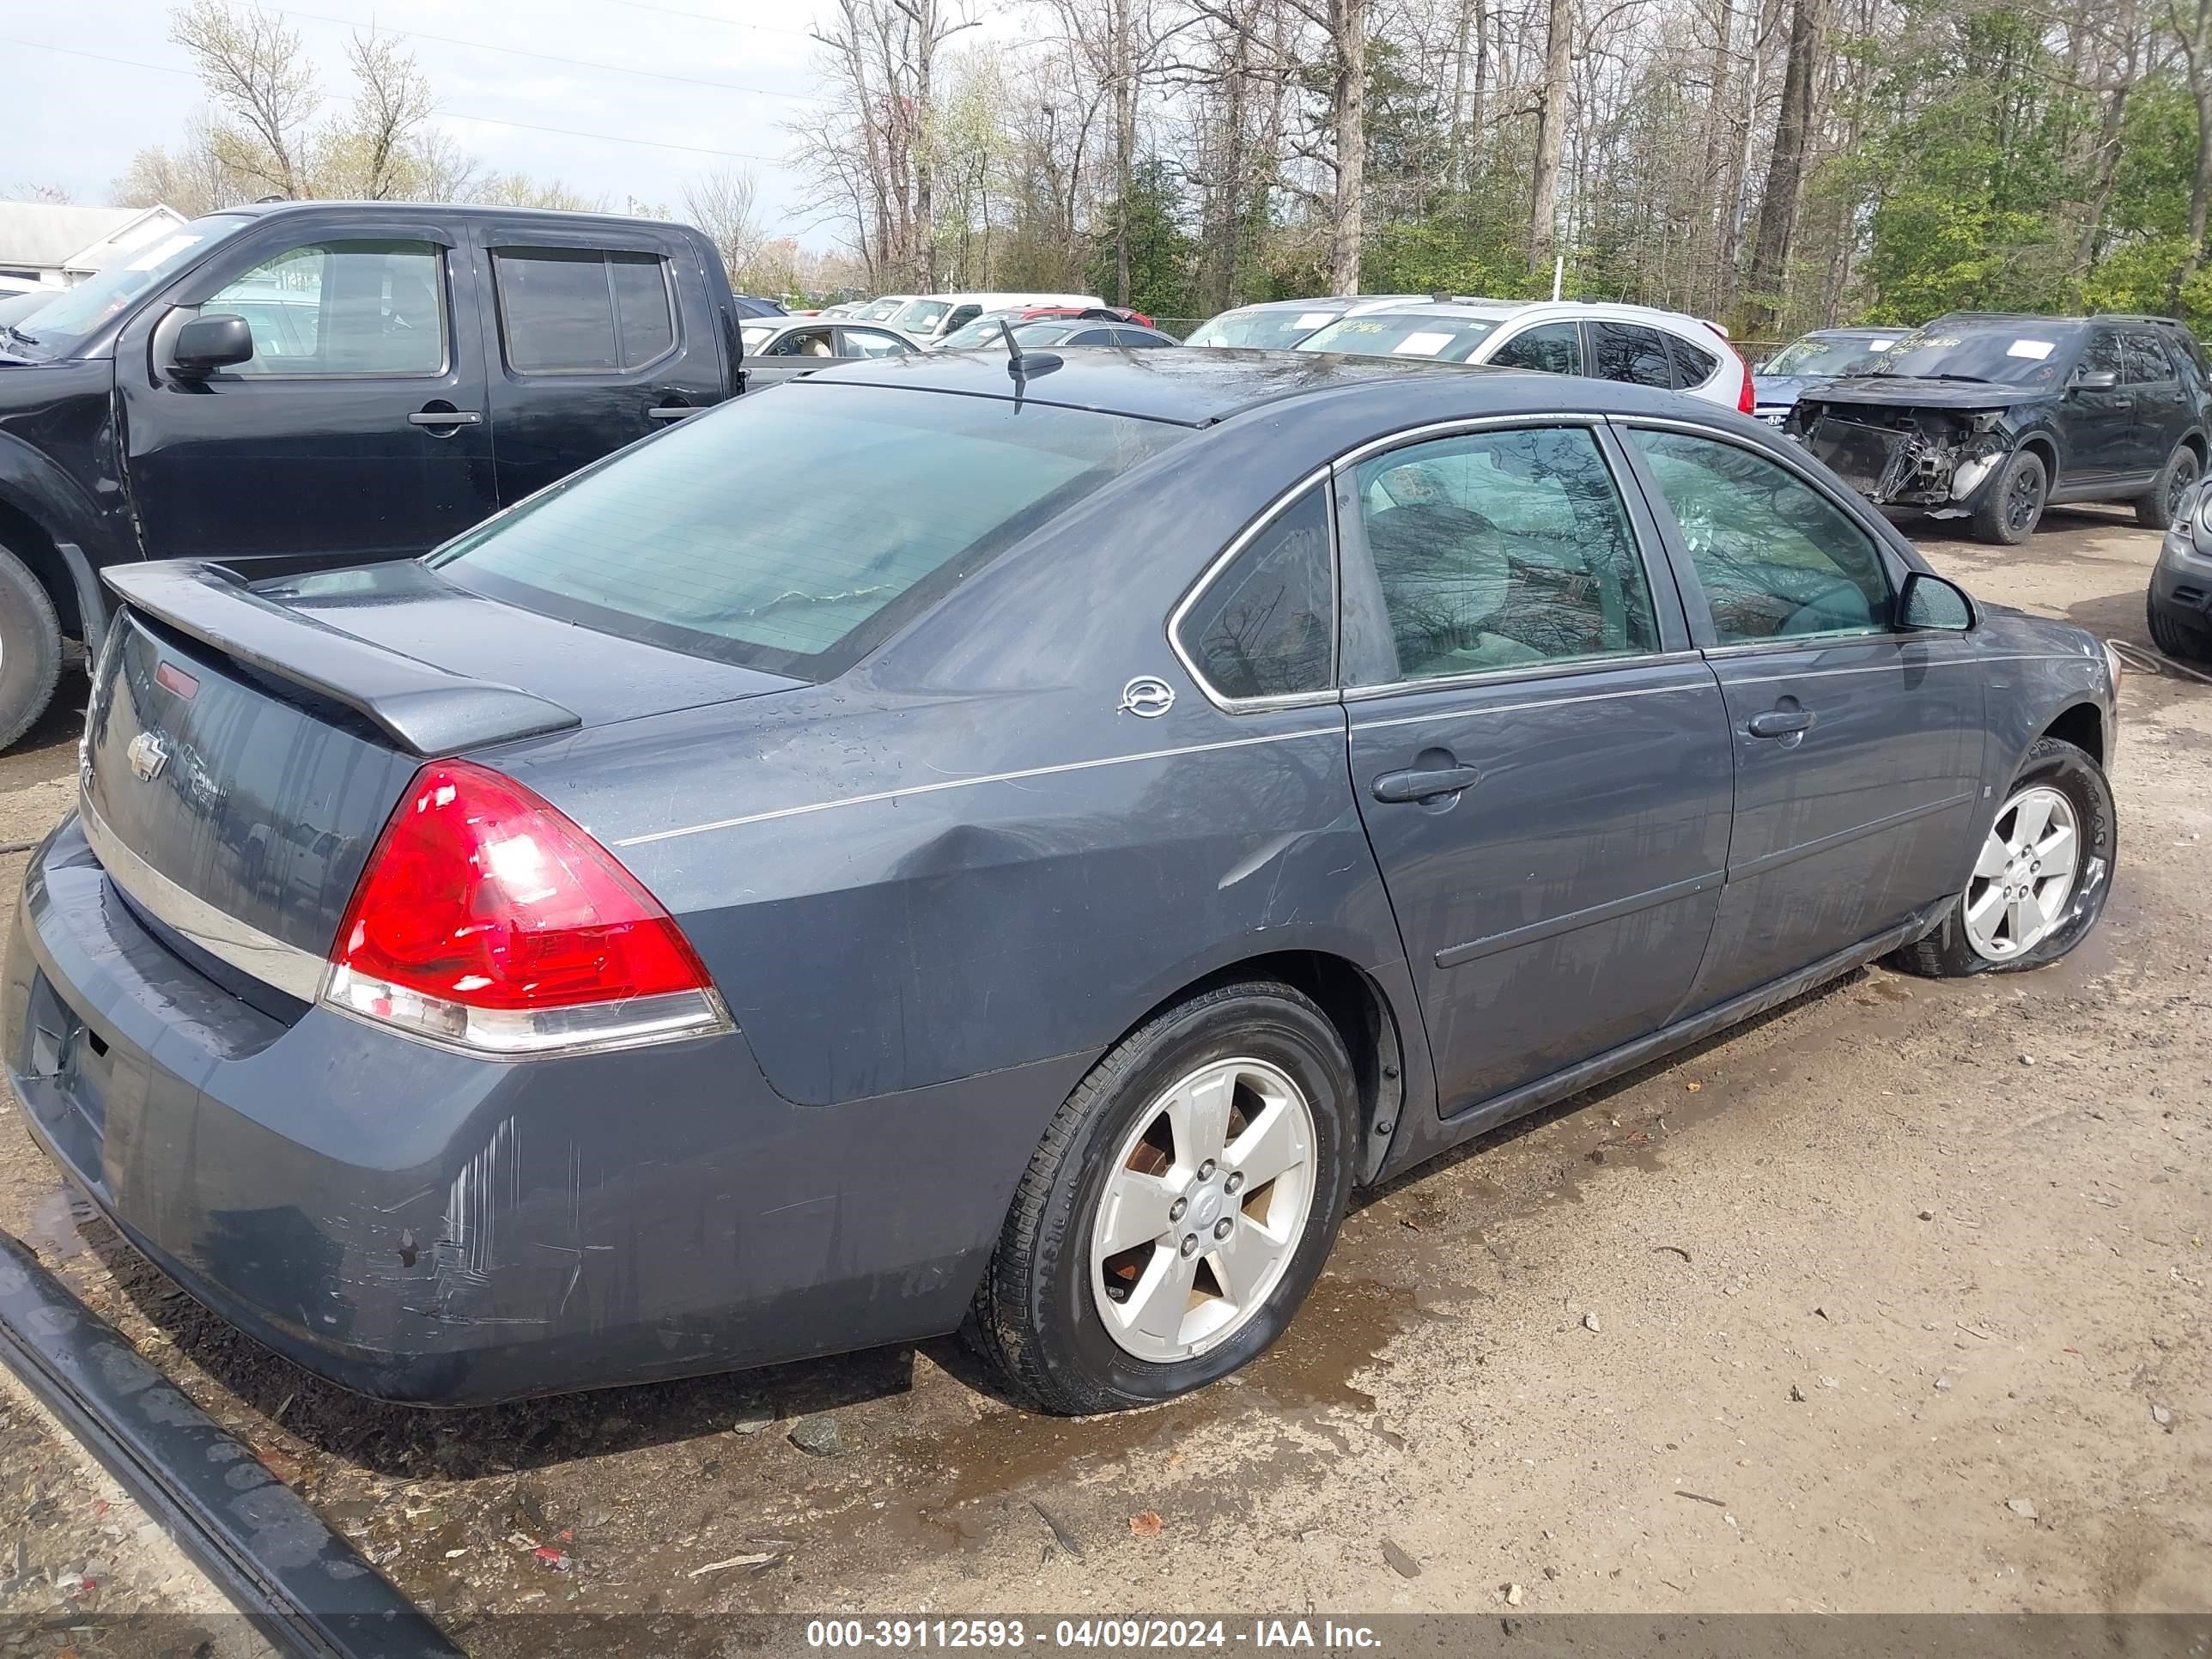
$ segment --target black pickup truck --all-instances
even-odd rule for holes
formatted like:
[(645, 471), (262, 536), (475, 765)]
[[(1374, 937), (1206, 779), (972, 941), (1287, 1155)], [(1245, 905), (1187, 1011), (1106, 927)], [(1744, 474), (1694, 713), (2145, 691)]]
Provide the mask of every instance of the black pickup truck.
[(96, 651), (106, 617), (99, 569), (123, 560), (204, 556), (261, 574), (412, 556), (593, 459), (741, 388), (740, 309), (711, 242), (691, 227), (605, 216), (446, 205), (280, 202), (198, 218), (0, 331), (0, 749), (15, 741), (49, 703), (69, 639)]

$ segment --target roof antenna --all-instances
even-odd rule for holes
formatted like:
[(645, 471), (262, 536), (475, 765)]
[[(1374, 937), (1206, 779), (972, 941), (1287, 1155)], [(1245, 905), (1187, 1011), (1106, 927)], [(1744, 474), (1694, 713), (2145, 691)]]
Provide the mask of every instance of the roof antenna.
[(1001, 317), (1000, 320), (1002, 333), (1009, 355), (1008, 373), (1016, 381), (1018, 386), (1025, 380), (1027, 373), (1022, 353), (1012, 330), (1010, 319)]
[(1017, 406), (1020, 401), (1029, 378), (1047, 374), (1062, 366), (1062, 358), (1056, 353), (1038, 351), (1024, 354), (1017, 343), (1009, 319), (1001, 318), (1001, 330), (1009, 354), (1007, 371), (1015, 382)]

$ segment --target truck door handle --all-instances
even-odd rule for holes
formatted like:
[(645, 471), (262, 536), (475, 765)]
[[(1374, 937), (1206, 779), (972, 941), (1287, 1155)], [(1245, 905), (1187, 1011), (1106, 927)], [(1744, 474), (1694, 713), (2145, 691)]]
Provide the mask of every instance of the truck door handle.
[(1747, 723), (1747, 731), (1751, 736), (1765, 738), (1789, 738), (1809, 731), (1816, 722), (1814, 712), (1794, 705), (1785, 708), (1778, 708), (1753, 715)]
[(407, 415), (408, 423), (420, 427), (447, 429), (481, 424), (483, 417), (480, 411), (427, 409)]
[(1478, 783), (1481, 775), (1476, 768), (1463, 766), (1451, 766), (1428, 769), (1412, 769), (1379, 775), (1371, 782), (1371, 791), (1376, 800), (1387, 803), (1419, 802), (1459, 793)]
[(648, 418), (656, 421), (673, 421), (682, 419), (701, 411), (698, 407), (688, 405), (664, 405), (647, 408), (646, 412)]

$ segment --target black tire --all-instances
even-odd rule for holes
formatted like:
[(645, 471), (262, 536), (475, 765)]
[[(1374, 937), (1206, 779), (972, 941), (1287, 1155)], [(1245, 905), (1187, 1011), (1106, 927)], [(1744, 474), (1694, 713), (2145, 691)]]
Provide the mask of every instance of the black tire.
[(5, 548), (0, 546), (0, 751), (12, 745), (47, 708), (57, 686), (62, 659), (62, 642), (58, 615), (51, 597), (22, 562)]
[(2000, 545), (2018, 545), (2033, 535), (2047, 501), (2049, 480), (2045, 463), (2034, 451), (2023, 449), (2014, 453), (1989, 482), (1972, 514), (1972, 527), (1977, 539)]
[(2139, 525), (2162, 532), (2176, 521), (2178, 503), (2182, 494), (2203, 475), (2203, 461), (2194, 448), (2185, 442), (2176, 447), (2151, 489), (2136, 501), (2135, 510)]
[(2147, 629), (2158, 649), (2168, 657), (2184, 660), (2202, 661), (2212, 660), (2212, 632), (2191, 625), (2172, 611), (2161, 608), (2154, 599), (2146, 597)]
[(2109, 897), (2117, 857), (2117, 816), (2109, 784), (2100, 765), (2079, 746), (2047, 736), (2033, 744), (2005, 794), (2008, 798), (2033, 784), (2046, 784), (2065, 793), (2073, 805), (2086, 842), (2069, 909), (2063, 921), (2031, 950), (2002, 960), (1992, 960), (1978, 951), (1967, 936), (1964, 914), (1968, 895), (1962, 890), (1936, 931), (1887, 957), (1890, 966), (1924, 977), (1960, 977), (1995, 971), (2023, 971), (2047, 965), (2068, 954), (2095, 925)]
[[(1341, 1035), (1304, 994), (1279, 981), (1242, 981), (1202, 993), (1152, 1018), (1103, 1058), (1061, 1107), (1024, 1175), (964, 1333), (1012, 1388), (1042, 1410), (1083, 1415), (1156, 1403), (1204, 1386), (1249, 1363), (1282, 1332), (1317, 1278), (1348, 1205), (1358, 1133), (1357, 1085)], [(1314, 1117), (1314, 1189), (1308, 1219), (1279, 1279), (1258, 1310), (1220, 1344), (1182, 1362), (1152, 1363), (1127, 1351), (1109, 1332), (1097, 1305), (1087, 1243), (1114, 1153), (1168, 1087), (1210, 1060), (1255, 1057), (1281, 1069), (1304, 1093)]]

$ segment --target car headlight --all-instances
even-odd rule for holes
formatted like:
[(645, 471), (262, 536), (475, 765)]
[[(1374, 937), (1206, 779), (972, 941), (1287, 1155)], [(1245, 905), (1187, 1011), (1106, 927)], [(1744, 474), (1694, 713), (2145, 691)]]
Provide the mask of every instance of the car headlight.
[(2100, 641), (2108, 668), (2109, 679), (2113, 696), (2118, 698), (2124, 670), (2124, 660), (2112, 641), (2107, 640)]
[(2207, 489), (2204, 481), (2201, 480), (2190, 487), (2179, 505), (2180, 510), (2177, 516), (2185, 521), (2193, 519), (2199, 530), (2208, 536), (2212, 536), (2212, 489)]

